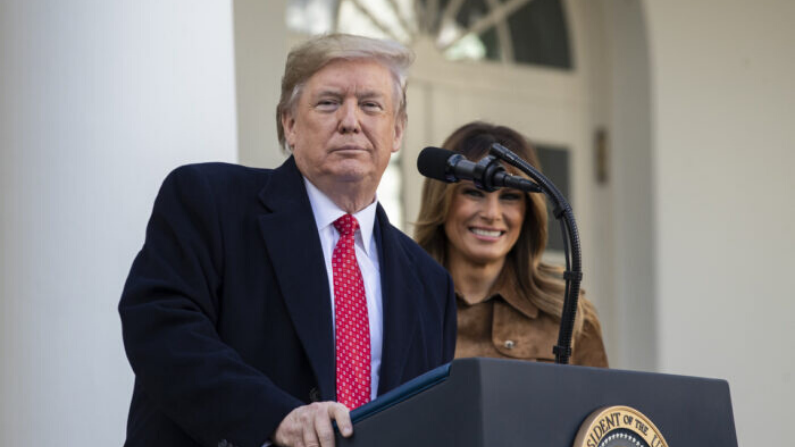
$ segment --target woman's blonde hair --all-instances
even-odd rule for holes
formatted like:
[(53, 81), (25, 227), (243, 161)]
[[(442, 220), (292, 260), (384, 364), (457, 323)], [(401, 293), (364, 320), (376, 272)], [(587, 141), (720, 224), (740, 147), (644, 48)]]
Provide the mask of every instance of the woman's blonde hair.
[[(562, 278), (563, 268), (547, 264), (541, 261), (547, 243), (548, 229), (546, 200), (544, 194), (527, 194), (527, 205), (520, 237), (507, 255), (505, 268), (515, 275), (520, 288), (519, 295), (528, 300), (544, 312), (560, 319), (564, 302), (565, 284)], [(442, 145), (444, 149), (461, 153), (471, 161), (477, 161), (487, 155), (492, 144), (498, 143), (506, 147), (539, 170), (540, 166), (536, 151), (522, 135), (510, 128), (476, 121), (465, 125), (453, 132)], [(423, 188), (420, 212), (415, 226), (414, 238), (426, 251), (442, 265), (449, 269), (447, 257), (447, 239), (444, 228), (451, 206), (455, 185), (425, 178)], [(574, 340), (580, 334), (586, 321), (601, 335), (601, 329), (593, 304), (581, 296), (578, 306), (578, 312), (574, 330)], [(505, 166), (508, 171), (516, 175), (524, 175), (511, 166)]]

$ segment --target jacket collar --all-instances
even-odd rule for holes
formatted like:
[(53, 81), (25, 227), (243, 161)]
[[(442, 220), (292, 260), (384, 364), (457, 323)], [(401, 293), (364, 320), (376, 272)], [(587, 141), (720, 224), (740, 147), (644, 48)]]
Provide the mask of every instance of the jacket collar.
[[(484, 301), (500, 298), (516, 310), (529, 318), (537, 318), (539, 313), (539, 309), (522, 290), (518, 282), (515, 269), (509, 268), (504, 268), (495, 282)], [(459, 305), (469, 306), (458, 291), (455, 292), (458, 299)]]

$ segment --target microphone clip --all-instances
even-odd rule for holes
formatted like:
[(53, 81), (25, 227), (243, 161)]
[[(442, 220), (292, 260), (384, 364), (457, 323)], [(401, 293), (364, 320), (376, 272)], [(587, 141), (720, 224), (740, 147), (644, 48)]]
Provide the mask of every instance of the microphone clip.
[[(493, 181), (498, 173), (506, 171), (499, 159), (492, 155), (487, 155), (476, 163), (467, 165), (471, 168), (471, 172), (466, 172), (463, 178), (470, 178), (478, 189), (488, 192), (492, 192), (499, 189), (502, 185), (495, 185)], [(446, 169), (446, 181), (450, 183), (458, 182), (461, 178), (456, 175), (455, 167), (462, 161), (467, 161), (463, 155), (459, 154), (455, 154), (447, 160), (448, 169)]]
[(475, 170), (476, 174), (474, 182), (477, 188), (489, 192), (495, 191), (501, 187), (494, 184), (493, 180), (496, 178), (497, 173), (506, 171), (498, 158), (492, 155), (488, 155), (479, 160), (475, 165)]

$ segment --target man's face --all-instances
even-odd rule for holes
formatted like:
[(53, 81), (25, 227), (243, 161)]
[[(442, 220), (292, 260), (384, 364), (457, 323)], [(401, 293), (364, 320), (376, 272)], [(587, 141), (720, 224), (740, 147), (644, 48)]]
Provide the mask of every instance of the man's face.
[(302, 174), (321, 190), (328, 193), (327, 188), (335, 188), (347, 182), (375, 191), (392, 153), (399, 149), (403, 133), (403, 126), (396, 116), (393, 78), (387, 68), (378, 62), (365, 60), (347, 61), (341, 60), (332, 62), (317, 72), (307, 81), (293, 111), (282, 118), (286, 140), (292, 148), (296, 163)]

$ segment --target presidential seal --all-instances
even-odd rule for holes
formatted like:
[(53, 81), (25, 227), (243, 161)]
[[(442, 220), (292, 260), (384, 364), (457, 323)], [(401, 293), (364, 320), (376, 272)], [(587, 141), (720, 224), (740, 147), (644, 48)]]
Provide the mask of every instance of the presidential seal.
[(650, 419), (636, 409), (625, 406), (611, 406), (601, 408), (591, 413), (581, 426), (576, 437), (573, 447), (667, 447), (667, 443), (660, 432)]

